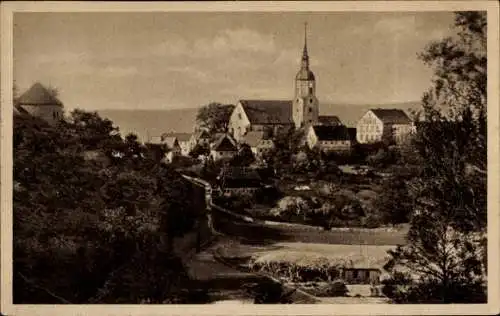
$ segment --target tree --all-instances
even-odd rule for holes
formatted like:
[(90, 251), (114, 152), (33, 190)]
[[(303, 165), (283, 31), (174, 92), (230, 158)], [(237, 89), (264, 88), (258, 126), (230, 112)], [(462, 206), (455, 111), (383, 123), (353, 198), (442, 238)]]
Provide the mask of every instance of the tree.
[(235, 106), (231, 104), (224, 104), (213, 102), (203, 106), (197, 112), (196, 120), (199, 126), (207, 129), (210, 134), (218, 132), (223, 132), (223, 133), (228, 131), (228, 125), (230, 116)]
[[(403, 299), (395, 297), (396, 301), (414, 302), (469, 303), (486, 301), (484, 278), (485, 273), (484, 246), (486, 223), (486, 77), (486, 12), (457, 12), (455, 20), (456, 35), (430, 44), (420, 56), (425, 63), (433, 67), (435, 76), (432, 87), (423, 95), (423, 113), (424, 121), (419, 123), (412, 143), (421, 159), (422, 169), (418, 176), (409, 182), (410, 194), (414, 202), (410, 231), (408, 235), (408, 244), (392, 252), (391, 267), (404, 266), (414, 277)], [(397, 269), (393, 268), (393, 278)]]
[[(13, 175), (15, 187), (13, 199), (14, 251), (14, 302), (19, 303), (95, 303), (140, 302), (144, 297), (158, 303), (175, 289), (165, 285), (175, 283), (176, 275), (183, 275), (182, 266), (168, 263), (172, 256), (162, 248), (161, 237), (165, 235), (171, 240), (173, 236), (180, 236), (192, 228), (195, 208), (186, 203), (190, 195), (182, 178), (174, 170), (160, 164), (151, 148), (138, 143), (135, 135), (129, 135), (123, 140), (113, 127), (111, 122), (101, 118), (95, 113), (75, 111), (68, 121), (62, 121), (57, 125), (51, 125), (39, 118), (30, 116), (15, 116), (13, 134), (14, 165)], [(104, 156), (110, 147), (122, 154), (110, 164), (85, 158), (84, 152), (96, 151)], [(162, 280), (152, 287), (154, 280)]]

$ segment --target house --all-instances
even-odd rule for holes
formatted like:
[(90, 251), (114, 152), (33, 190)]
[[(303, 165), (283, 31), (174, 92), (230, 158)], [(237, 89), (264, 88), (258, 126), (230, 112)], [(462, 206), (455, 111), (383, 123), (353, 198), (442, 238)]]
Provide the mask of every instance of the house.
[(210, 155), (213, 160), (226, 159), (231, 158), (235, 156), (238, 150), (236, 142), (232, 138), (231, 136), (224, 134), (211, 145), (210, 151)]
[(23, 111), (33, 116), (41, 118), (50, 123), (54, 123), (64, 118), (64, 111), (62, 102), (40, 83), (36, 82), (25, 92), (17, 99), (15, 113), (19, 113)]
[(179, 156), (182, 155), (182, 149), (180, 143), (177, 138), (178, 137), (172, 136), (166, 136), (166, 137), (162, 135), (162, 139), (163, 143), (167, 145), (168, 149), (168, 151), (166, 155), (166, 159), (168, 162), (172, 162), (174, 158)]
[(306, 142), (309, 148), (318, 147), (321, 151), (330, 152), (347, 152), (351, 150), (352, 142), (347, 127), (342, 125), (337, 126), (318, 125), (314, 126), (310, 126), (306, 134)]
[(249, 145), (251, 149), (253, 154), (257, 157), (261, 157), (265, 153), (271, 151), (274, 147), (274, 143), (267, 133), (263, 131), (251, 131), (246, 134), (240, 142)]
[(406, 113), (400, 109), (379, 109), (372, 109), (367, 111), (358, 122), (356, 128), (356, 138), (358, 142), (362, 144), (367, 143), (372, 143), (384, 141), (393, 141), (397, 143), (401, 142), (410, 134), (414, 132), (415, 128), (413, 123)]
[(227, 167), (222, 169), (220, 174), (218, 177), (218, 182), (221, 189), (223, 193), (227, 194), (236, 193), (255, 193), (262, 188), (262, 184), (261, 183), (262, 181), (259, 174), (256, 170), (252, 168), (238, 167)]
[(204, 145), (209, 146), (211, 137), (210, 138), (210, 134), (205, 130), (199, 130), (192, 134), (191, 139), (190, 137), (191, 149), (192, 149), (197, 145)]
[(171, 138), (175, 138), (181, 150), (180, 149), (180, 154), (184, 156), (188, 156), (190, 152), (194, 147), (192, 145), (191, 140), (192, 134), (190, 133), (177, 133), (172, 132), (168, 133), (163, 133), (162, 136), (164, 139)]

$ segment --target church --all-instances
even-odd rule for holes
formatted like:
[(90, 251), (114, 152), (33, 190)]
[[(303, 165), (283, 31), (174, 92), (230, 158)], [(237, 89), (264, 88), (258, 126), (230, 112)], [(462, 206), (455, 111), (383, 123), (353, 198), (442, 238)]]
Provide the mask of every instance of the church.
[(295, 83), (294, 96), (293, 100), (240, 100), (237, 104), (230, 117), (228, 126), (231, 133), (236, 141), (241, 142), (245, 142), (245, 136), (251, 132), (260, 132), (264, 138), (268, 138), (272, 137), (281, 129), (302, 128), (306, 129), (310, 126), (321, 125), (337, 126), (342, 124), (337, 116), (319, 116), (319, 102), (316, 96), (316, 79), (314, 73), (310, 70), (308, 49), (307, 44), (307, 30), (305, 30), (305, 36), (300, 68), (295, 78)]

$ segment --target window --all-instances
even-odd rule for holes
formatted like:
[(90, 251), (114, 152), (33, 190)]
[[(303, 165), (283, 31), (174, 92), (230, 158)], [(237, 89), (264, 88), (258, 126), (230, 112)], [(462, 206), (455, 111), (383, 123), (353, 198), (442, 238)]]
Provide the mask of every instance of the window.
[(54, 115), (52, 115), (54, 120), (55, 118), (56, 120), (56, 112), (51, 113)]
[(311, 87), (309, 87), (309, 94), (313, 94), (313, 88)]
[(312, 111), (312, 107), (309, 107), (309, 113), (313, 112)]
[(238, 117), (241, 121), (242, 117), (241, 113), (238, 113)]
[(314, 101), (312, 100), (314, 99), (310, 98), (309, 101), (311, 103)]

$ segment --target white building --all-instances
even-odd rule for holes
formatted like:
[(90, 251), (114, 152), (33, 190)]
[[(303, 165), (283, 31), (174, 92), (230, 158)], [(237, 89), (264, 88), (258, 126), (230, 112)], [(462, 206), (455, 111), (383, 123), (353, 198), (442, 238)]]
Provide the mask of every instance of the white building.
[(415, 130), (414, 125), (411, 120), (403, 110), (397, 109), (371, 109), (365, 113), (362, 118), (358, 122), (356, 128), (356, 138), (358, 142), (362, 144), (379, 142), (384, 141), (393, 141), (397, 143), (401, 142), (410, 134)]
[(313, 148), (316, 147), (325, 152), (348, 152), (351, 150), (352, 144), (347, 127), (342, 125), (332, 126), (319, 125), (317, 126), (310, 126), (307, 131), (306, 138), (306, 142), (309, 148)]

